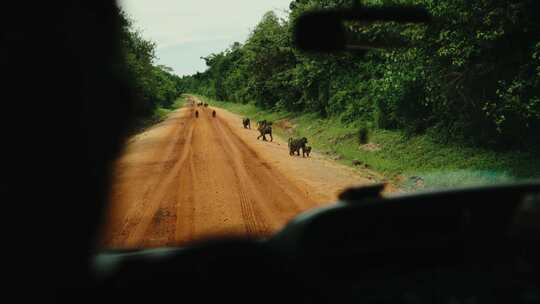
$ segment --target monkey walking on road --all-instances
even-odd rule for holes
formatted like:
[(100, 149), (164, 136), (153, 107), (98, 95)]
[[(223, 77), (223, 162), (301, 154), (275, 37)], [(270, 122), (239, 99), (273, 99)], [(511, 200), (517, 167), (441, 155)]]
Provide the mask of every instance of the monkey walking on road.
[[(288, 141), (289, 153), (291, 156), (295, 154), (296, 153), (299, 157), (300, 153), (300, 149), (302, 149), (302, 156), (305, 157), (306, 151), (306, 145), (308, 141), (306, 137), (304, 137), (297, 139), (289, 138)], [(309, 157), (309, 152), (308, 155)]]
[(305, 149), (303, 149), (303, 154), (306, 153), (304, 154), (308, 156), (306, 157), (310, 157), (310, 155), (312, 148), (311, 146), (307, 146), (306, 144)]
[(214, 117), (216, 117), (216, 112), (217, 111), (213, 110), (212, 115)]
[(198, 118), (199, 114), (198, 110), (196, 110), (195, 113), (195, 117)]
[(272, 132), (272, 124), (269, 122), (264, 121), (266, 122), (262, 123), (259, 125), (258, 130), (260, 133), (260, 134), (257, 138), (258, 141), (262, 136), (263, 141), (267, 141), (266, 136), (264, 135), (268, 134), (270, 137), (270, 141), (273, 141)]
[(250, 119), (246, 117), (245, 119), (244, 117), (242, 122), (244, 127), (244, 128), (248, 128), (251, 129), (250, 124)]

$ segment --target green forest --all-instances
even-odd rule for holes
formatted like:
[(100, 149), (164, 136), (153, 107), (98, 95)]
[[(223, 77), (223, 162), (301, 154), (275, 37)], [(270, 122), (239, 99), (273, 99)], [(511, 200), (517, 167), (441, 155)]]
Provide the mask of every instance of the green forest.
[[(156, 45), (142, 37), (126, 16), (122, 15), (122, 41), (125, 51), (126, 63), (137, 100), (134, 110), (136, 129), (147, 126), (161, 120), (181, 103), (180, 95), (187, 93), (196, 94), (219, 106), (255, 118), (286, 120), (295, 125), (294, 134), (308, 137), (316, 150), (350, 165), (352, 160), (358, 160), (388, 178), (396, 180), (420, 175), (427, 183), (431, 175), (434, 186), (444, 180), (437, 173), (454, 172), (446, 181), (449, 185), (466, 184), (481, 180), (506, 180), (540, 177), (540, 165), (536, 158), (540, 151), (540, 21), (535, 15), (540, 7), (540, 2), (533, 0), (506, 1), (498, 0), (364, 0), (361, 5), (369, 7), (400, 6), (422, 6), (433, 16), (430, 24), (400, 24), (394, 23), (348, 24), (347, 29), (365, 42), (393, 40), (405, 42), (409, 47), (370, 50), (363, 54), (345, 52), (329, 54), (307, 53), (294, 48), (293, 37), (295, 20), (303, 13), (318, 9), (345, 8), (360, 4), (355, 0), (295, 0), (290, 3), (289, 10), (280, 17), (273, 12), (267, 12), (255, 26), (245, 42), (231, 42), (230, 47), (218, 53), (202, 54), (208, 69), (193, 75), (179, 77), (168, 67), (156, 64)], [(379, 152), (359, 150), (355, 134), (368, 132), (370, 143), (382, 147)]]
[(345, 0), (297, 0), (290, 3), (290, 10), (286, 18), (279, 18), (272, 12), (267, 12), (244, 43), (236, 42), (222, 52), (204, 57), (208, 68), (205, 72), (181, 78), (181, 90), (231, 102), (250, 103), (267, 110), (284, 110), (297, 113), (312, 112), (323, 118), (337, 118), (343, 123), (367, 126), (371, 129), (400, 130), (409, 136), (427, 134), (440, 141), (486, 147), (499, 150), (536, 148), (539, 143), (540, 117), (540, 20), (535, 15), (540, 5), (534, 0), (509, 1), (495, 0), (468, 1), (464, 0), (398, 0), (394, 1), (372, 0), (362, 1), (364, 6), (403, 5), (421, 5), (433, 15), (433, 22), (427, 25), (410, 25), (383, 23), (350, 27), (367, 41), (397, 36), (411, 44), (410, 48), (373, 50), (362, 56), (348, 53), (332, 54), (317, 54), (303, 53), (294, 48), (292, 38), (294, 20), (301, 14), (309, 10), (352, 6), (357, 1)]
[(156, 64), (156, 44), (142, 37), (141, 33), (134, 28), (132, 20), (127, 17), (125, 13), (121, 12), (120, 16), (121, 24), (121, 41), (124, 52), (126, 70), (134, 96), (134, 101), (132, 112), (134, 124), (131, 129), (136, 130), (142, 127), (148, 126), (160, 120), (174, 107), (174, 103), (182, 93), (181, 88), (181, 79), (169, 67)]

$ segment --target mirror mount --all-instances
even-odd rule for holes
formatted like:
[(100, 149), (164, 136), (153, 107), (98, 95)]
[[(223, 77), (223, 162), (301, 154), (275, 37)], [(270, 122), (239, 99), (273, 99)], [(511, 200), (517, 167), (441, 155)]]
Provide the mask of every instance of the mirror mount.
[(347, 9), (319, 10), (308, 12), (298, 17), (294, 25), (294, 42), (297, 48), (303, 51), (325, 53), (329, 52), (348, 51), (358, 51), (363, 52), (370, 49), (377, 49), (390, 46), (388, 45), (370, 42), (349, 44), (347, 40), (347, 32), (344, 23), (349, 21), (353, 21), (361, 23), (386, 22), (409, 23), (429, 23), (431, 20), (431, 16), (425, 8), (419, 7), (389, 7), (371, 8), (360, 7)]

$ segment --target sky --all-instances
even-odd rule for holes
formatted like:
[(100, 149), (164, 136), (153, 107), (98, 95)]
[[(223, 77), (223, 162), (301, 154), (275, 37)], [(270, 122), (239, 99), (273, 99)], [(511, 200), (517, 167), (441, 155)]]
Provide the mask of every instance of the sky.
[(120, 0), (120, 6), (134, 21), (135, 28), (141, 31), (144, 38), (156, 43), (157, 64), (162, 64), (170, 67), (180, 76), (193, 74), (206, 69), (204, 62), (200, 57), (225, 50), (235, 42), (244, 42), (251, 31), (261, 19), (265, 12), (272, 10), (280, 16), (284, 16), (291, 0), (150, 0)]

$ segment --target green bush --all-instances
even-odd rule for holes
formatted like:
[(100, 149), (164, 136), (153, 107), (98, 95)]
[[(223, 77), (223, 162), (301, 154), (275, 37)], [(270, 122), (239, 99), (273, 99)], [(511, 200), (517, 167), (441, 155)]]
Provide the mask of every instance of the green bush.
[(245, 43), (235, 43), (228, 50), (205, 57), (208, 68), (205, 72), (183, 77), (180, 81), (182, 89), (217, 99), (246, 103), (252, 101), (263, 109), (275, 109), (297, 113), (311, 112), (323, 117), (337, 117), (345, 124), (370, 123), (380, 129), (402, 130), (409, 136), (427, 134), (442, 141), (501, 149), (516, 149), (540, 145), (540, 21), (535, 14), (540, 9), (540, 2), (533, 0), (504, 1), (496, 0), (469, 1), (465, 0), (394, 0), (390, 1), (374, 0), (362, 1), (365, 6), (398, 5), (419, 5), (425, 7), (435, 18), (430, 25), (395, 24), (391, 23), (347, 24), (351, 34), (367, 41), (397, 41), (409, 43), (412, 47), (373, 50), (362, 56), (355, 54), (339, 54), (327, 55), (302, 53), (294, 48), (292, 42), (292, 26), (299, 15), (314, 8), (328, 8), (354, 5), (355, 1), (339, 0), (297, 0), (292, 2), (288, 18), (281, 19), (271, 12), (264, 15)]

